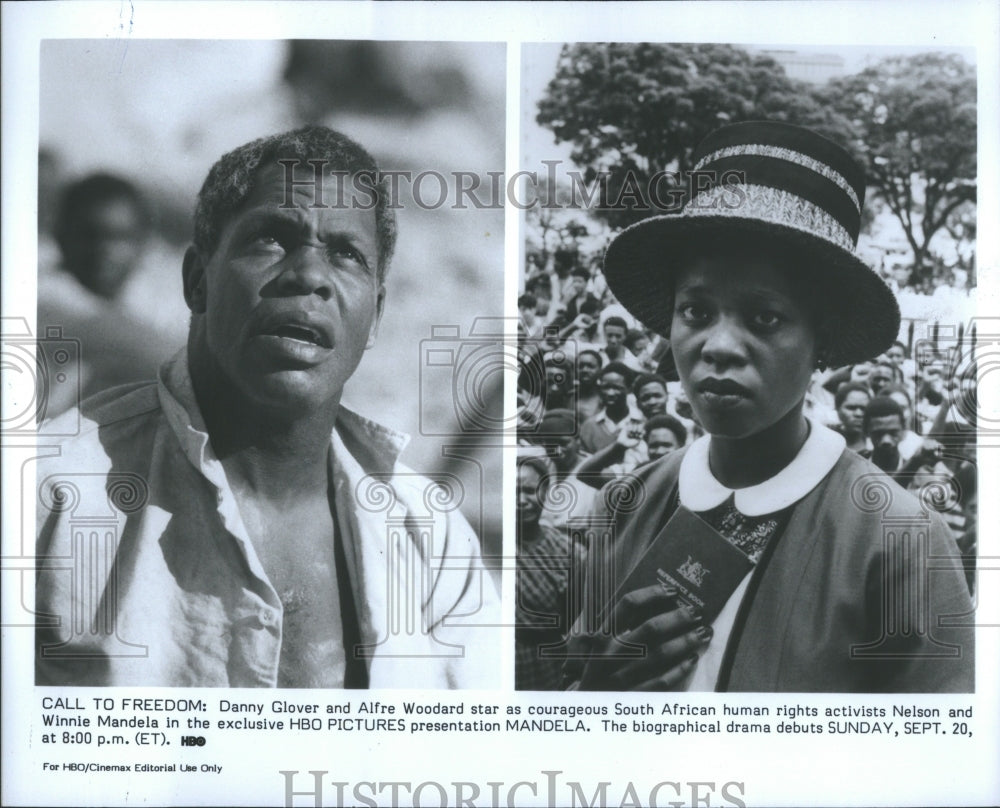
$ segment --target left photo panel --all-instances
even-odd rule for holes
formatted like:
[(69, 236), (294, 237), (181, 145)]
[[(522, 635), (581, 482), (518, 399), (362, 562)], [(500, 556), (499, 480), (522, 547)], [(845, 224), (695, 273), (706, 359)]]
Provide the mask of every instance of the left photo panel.
[(21, 576), (25, 614), (35, 626), (35, 685), (88, 686), (491, 689), (501, 685), (500, 581), (502, 522), (504, 199), (506, 49), (499, 43), (302, 40), (51, 40), (41, 42), (39, 83), (37, 319), (19, 321), (32, 390), (22, 391), (18, 428), (34, 437), (36, 460), (23, 465), (22, 523), (35, 519), (35, 571)]

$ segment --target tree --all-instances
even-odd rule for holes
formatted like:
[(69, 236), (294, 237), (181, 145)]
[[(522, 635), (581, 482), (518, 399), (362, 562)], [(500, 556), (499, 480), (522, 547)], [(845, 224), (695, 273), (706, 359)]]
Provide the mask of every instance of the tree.
[(887, 58), (853, 76), (832, 80), (819, 92), (819, 98), (848, 118), (855, 132), (854, 147), (865, 156), (869, 183), (902, 225), (915, 259), (911, 284), (917, 286), (931, 280), (939, 261), (931, 253), (930, 241), (936, 233), (962, 219), (963, 208), (973, 208), (976, 195), (976, 85), (974, 68), (957, 55), (927, 53), (918, 55)]
[[(605, 175), (600, 207), (593, 212), (615, 226), (622, 226), (663, 211), (650, 202), (649, 181), (659, 171), (690, 171), (692, 150), (706, 134), (726, 123), (755, 119), (779, 120), (809, 126), (844, 143), (852, 133), (847, 120), (838, 112), (817, 102), (808, 84), (790, 79), (773, 59), (724, 44), (587, 44), (566, 45), (560, 54), (555, 75), (539, 103), (536, 121), (552, 130), (557, 142), (571, 142), (573, 161), (584, 170), (584, 179), (590, 183)], [(669, 199), (669, 187), (683, 190), (686, 182), (671, 183), (668, 177), (656, 190), (659, 200)]]

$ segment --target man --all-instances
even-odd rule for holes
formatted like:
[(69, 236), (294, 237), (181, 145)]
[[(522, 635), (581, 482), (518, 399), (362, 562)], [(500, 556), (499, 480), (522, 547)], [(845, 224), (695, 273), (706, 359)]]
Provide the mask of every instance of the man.
[(598, 375), (604, 362), (597, 350), (585, 349), (578, 352), (576, 360), (577, 395), (576, 408), (581, 423), (588, 418), (595, 416), (601, 407), (597, 386)]
[(873, 395), (879, 395), (883, 388), (887, 385), (893, 383), (897, 372), (892, 364), (887, 361), (876, 363), (872, 368), (868, 377), (868, 383), (872, 391)]
[(643, 368), (637, 357), (628, 350), (625, 343), (628, 332), (627, 322), (622, 318), (617, 316), (610, 316), (603, 323), (604, 347), (601, 352), (605, 363), (619, 362), (625, 365), (634, 372), (640, 372)]
[(597, 414), (583, 423), (580, 428), (580, 448), (588, 454), (592, 454), (616, 441), (623, 422), (630, 417), (641, 427), (641, 418), (631, 415), (627, 397), (634, 373), (628, 367), (619, 362), (612, 362), (601, 369), (598, 379), (597, 386), (602, 408)]
[(558, 350), (547, 353), (543, 358), (545, 369), (545, 409), (572, 409), (575, 405), (575, 390), (576, 384), (574, 370), (575, 363), (572, 358), (562, 351)]
[[(158, 383), (111, 391), (81, 405), (79, 434), (62, 442), (60, 455), (40, 463), (37, 603), (39, 619), (36, 679), (38, 684), (175, 686), (388, 687), (479, 687), (496, 682), (495, 637), (474, 629), (496, 622), (496, 596), (482, 566), (477, 538), (458, 512), (443, 513), (426, 504), (429, 483), (397, 462), (405, 438), (340, 406), (343, 387), (375, 339), (385, 303), (385, 277), (395, 242), (395, 221), (383, 186), (360, 180), (377, 176), (378, 164), (361, 146), (331, 129), (310, 127), (244, 144), (212, 166), (198, 198), (194, 242), (183, 259), (183, 287), (191, 318), (187, 347), (161, 368)], [(74, 517), (83, 510), (103, 514), (102, 532), (79, 544)], [(390, 605), (420, 611), (414, 631), (398, 630)], [(66, 434), (58, 420), (52, 434)]]
[(875, 465), (892, 476), (901, 470), (903, 463), (898, 447), (905, 431), (903, 410), (891, 397), (877, 396), (870, 400), (865, 409), (863, 420), (863, 427), (865, 435), (872, 447), (870, 452), (861, 452), (868, 456)]

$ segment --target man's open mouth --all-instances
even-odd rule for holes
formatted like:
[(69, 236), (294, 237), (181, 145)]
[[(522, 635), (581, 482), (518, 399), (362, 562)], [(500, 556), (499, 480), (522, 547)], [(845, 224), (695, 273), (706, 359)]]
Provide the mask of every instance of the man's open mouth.
[(329, 342), (320, 331), (300, 325), (290, 324), (286, 324), (270, 329), (265, 334), (291, 340), (326, 348), (332, 347)]

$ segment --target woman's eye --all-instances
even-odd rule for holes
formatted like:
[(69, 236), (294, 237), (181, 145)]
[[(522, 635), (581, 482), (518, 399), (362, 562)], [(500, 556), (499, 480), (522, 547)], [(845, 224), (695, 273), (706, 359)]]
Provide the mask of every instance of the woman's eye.
[(762, 311), (755, 314), (753, 318), (754, 325), (764, 328), (773, 328), (777, 326), (781, 323), (782, 319), (781, 315), (772, 311)]
[(700, 304), (692, 303), (683, 303), (677, 306), (677, 314), (685, 321), (694, 323), (703, 321), (708, 318), (709, 313), (706, 307)]

